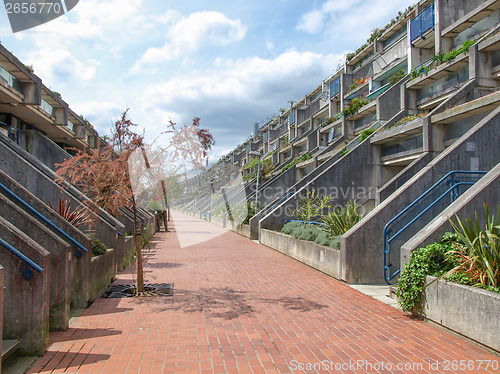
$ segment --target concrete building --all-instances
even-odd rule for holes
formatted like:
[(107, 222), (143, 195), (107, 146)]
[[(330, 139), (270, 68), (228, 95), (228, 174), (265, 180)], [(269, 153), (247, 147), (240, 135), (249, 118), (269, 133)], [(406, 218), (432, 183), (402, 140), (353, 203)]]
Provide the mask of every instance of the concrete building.
[[(440, 226), (444, 227), (442, 212), (446, 207), (436, 205), (394, 241), (386, 254), (383, 231), (385, 225), (450, 172), (459, 171), (475, 174), (474, 181), (494, 169), (500, 160), (500, 155), (496, 150), (498, 121), (500, 53), (500, 1), (423, 0), (397, 14), (387, 25), (373, 31), (365, 44), (346, 56), (344, 65), (303, 97), (259, 129), (257, 133), (216, 164), (207, 174), (217, 175), (215, 187), (219, 187), (232, 180), (239, 167), (243, 174), (255, 177), (256, 173), (245, 168), (256, 156), (271, 163), (261, 177), (257, 199), (266, 208), (250, 219), (250, 234), (255, 240), (263, 230), (280, 230), (285, 220), (291, 219), (288, 207), (295, 207), (304, 191), (314, 189), (333, 197), (336, 204), (342, 205), (353, 199), (371, 211), (359, 224), (342, 236), (340, 278), (350, 283), (373, 283), (394, 282), (413, 247), (404, 244), (415, 236), (432, 240), (437, 238), (421, 233), (429, 222), (441, 222)], [(191, 205), (184, 205), (198, 214), (209, 211), (211, 200), (203, 186), (204, 174), (189, 181), (186, 187)], [(256, 177), (245, 183), (249, 202), (255, 199)], [(471, 199), (467, 211), (483, 208), (478, 199)], [(232, 167), (223, 168), (226, 159), (232, 159)], [(480, 183), (469, 189), (489, 188)], [(193, 194), (198, 203), (192, 206)], [(460, 201), (461, 195), (451, 205)]]
[[(72, 203), (73, 209), (84, 204), (87, 199), (75, 186), (69, 186), (63, 192), (55, 180), (55, 165), (72, 156), (72, 148), (93, 149), (99, 147), (99, 135), (90, 123), (74, 112), (58, 93), (45, 86), (40, 78), (34, 74), (33, 69), (24, 65), (0, 44), (0, 206), (0, 263), (2, 267), (3, 315), (2, 343), (5, 357), (16, 350), (23, 354), (33, 355), (42, 353), (46, 350), (49, 330), (64, 330), (68, 328), (71, 308), (84, 308), (102, 293), (116, 273), (123, 268), (132, 248), (132, 237), (126, 237), (132, 226), (130, 216), (125, 210), (119, 220), (102, 210), (97, 210), (93, 235), (109, 248), (104, 255), (91, 257), (90, 226), (74, 227), (47, 205), (57, 206), (60, 198)], [(155, 230), (154, 216), (142, 210), (139, 214), (145, 228)]]

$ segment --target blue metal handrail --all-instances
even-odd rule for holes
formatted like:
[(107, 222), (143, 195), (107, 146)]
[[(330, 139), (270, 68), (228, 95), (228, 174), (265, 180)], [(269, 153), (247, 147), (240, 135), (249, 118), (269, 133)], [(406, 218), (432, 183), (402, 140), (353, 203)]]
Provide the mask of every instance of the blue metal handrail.
[[(17, 202), (56, 231), (76, 246), (82, 251), (86, 253), (88, 252), (87, 248), (81, 244), (68, 234), (44, 216), (31, 206), (9, 189), (0, 182), (0, 188)], [(76, 256), (79, 257), (81, 256), (81, 253), (77, 252)]]
[(43, 271), (43, 268), (37, 264), (28, 257), (15, 248), (7, 242), (1, 238), (0, 239), (0, 244), (20, 259), (25, 262), (26, 266), (23, 272), (23, 276), (26, 280), (30, 280), (33, 276), (33, 273), (27, 266), (28, 265), (40, 273)]
[[(460, 194), (460, 186), (473, 186), (477, 181), (488, 172), (482, 171), (451, 171), (443, 177), (413, 202), (389, 221), (385, 226), (383, 232), (383, 267), (384, 279), (388, 284), (392, 284), (391, 280), (401, 272), (399, 268), (392, 272), (391, 269), (393, 265), (390, 260), (391, 256), (391, 242), (399, 236), (439, 202), (441, 202), (446, 196), (450, 196), (450, 205)], [(440, 195), (431, 202), (421, 206), (424, 201), (432, 196), (436, 192)], [(443, 192), (439, 191), (444, 188)], [(394, 230), (396, 233), (392, 234)]]
[(308, 224), (317, 225), (319, 227), (320, 227), (326, 224), (323, 222), (312, 221), (294, 220), (285, 220), (284, 224), (288, 223), (289, 222), (296, 222)]
[(262, 215), (262, 217), (266, 216), (266, 215), (279, 205), (294, 193), (295, 192), (290, 192), (288, 193), (277, 201), (277, 202), (270, 207), (266, 209)]

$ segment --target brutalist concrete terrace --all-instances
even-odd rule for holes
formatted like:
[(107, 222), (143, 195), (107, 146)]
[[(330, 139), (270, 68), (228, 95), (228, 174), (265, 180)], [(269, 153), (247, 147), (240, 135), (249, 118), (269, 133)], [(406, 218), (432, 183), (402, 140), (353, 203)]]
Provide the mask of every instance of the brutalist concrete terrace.
[[(371, 298), (324, 274), (266, 247), (229, 231), (223, 231), (210, 223), (175, 212), (174, 217), (175, 231), (188, 233), (200, 243), (181, 248), (175, 232), (160, 232), (155, 235), (155, 248), (151, 250), (145, 261), (146, 282), (175, 283), (173, 297), (139, 297), (119, 299), (97, 299), (65, 332), (52, 332), (47, 353), (30, 369), (29, 373), (300, 373), (328, 372), (357, 373), (381, 372), (386, 373), (444, 373), (447, 368), (453, 373), (498, 373), (499, 358), (477, 345)], [(115, 284), (127, 284), (134, 280), (133, 265), (117, 277)], [(466, 366), (458, 367), (462, 361)]]

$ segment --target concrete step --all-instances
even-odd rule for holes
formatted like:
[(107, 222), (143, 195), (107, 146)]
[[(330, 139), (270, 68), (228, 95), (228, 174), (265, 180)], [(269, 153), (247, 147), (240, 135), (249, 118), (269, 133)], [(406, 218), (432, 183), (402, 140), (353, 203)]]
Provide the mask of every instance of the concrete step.
[(4, 362), (11, 358), (15, 357), (15, 353), (17, 352), (19, 345), (19, 341), (14, 339), (6, 339), (8, 340), (3, 339), (2, 342), (2, 362)]

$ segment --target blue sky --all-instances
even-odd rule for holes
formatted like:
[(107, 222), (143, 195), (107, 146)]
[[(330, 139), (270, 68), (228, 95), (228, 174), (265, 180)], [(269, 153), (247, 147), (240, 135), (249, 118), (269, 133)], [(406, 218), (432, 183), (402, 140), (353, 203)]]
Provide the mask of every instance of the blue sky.
[(200, 117), (202, 127), (208, 128), (215, 137), (216, 145), (210, 158), (213, 162), (249, 137), (255, 122), (264, 123), (266, 119), (288, 105), (287, 101), (300, 99), (336, 70), (346, 53), (354, 50), (366, 41), (372, 29), (383, 26), (400, 11), (415, 2), (404, 0), (323, 0), (280, 0), (226, 1), (107, 0), (80, 0), (79, 4), (64, 16), (32, 29), (12, 34), (4, 8), (0, 7), (0, 37), (2, 44), (27, 65), (31, 65), (47, 86), (60, 93), (73, 110), (87, 118), (98, 130), (101, 135), (108, 134), (112, 123), (124, 109), (130, 107), (130, 116), (152, 140), (170, 119), (179, 124), (190, 124), (193, 117)]

